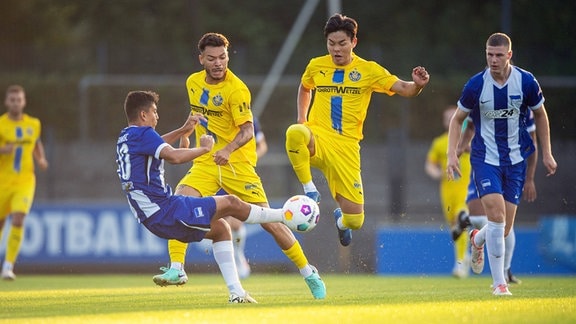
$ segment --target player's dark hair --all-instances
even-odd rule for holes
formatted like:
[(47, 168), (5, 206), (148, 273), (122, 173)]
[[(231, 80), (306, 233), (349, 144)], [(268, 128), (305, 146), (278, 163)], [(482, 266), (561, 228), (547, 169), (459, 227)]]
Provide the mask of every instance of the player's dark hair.
[(501, 46), (506, 46), (510, 51), (512, 48), (512, 42), (509, 36), (503, 33), (493, 33), (488, 39), (486, 43), (486, 46), (490, 46), (494, 47)]
[(215, 47), (219, 47), (223, 46), (226, 48), (230, 47), (229, 46), (229, 42), (227, 38), (223, 35), (218, 33), (205, 33), (201, 38), (198, 43), (198, 49), (202, 54), (207, 46)]
[(358, 25), (356, 21), (352, 18), (345, 16), (341, 14), (333, 14), (328, 20), (324, 28), (324, 36), (328, 37), (329, 34), (339, 31), (344, 31), (352, 40), (356, 37), (358, 29)]
[(154, 104), (158, 104), (159, 100), (159, 95), (152, 91), (130, 91), (125, 99), (124, 108), (126, 117), (129, 122), (137, 119), (140, 112), (148, 109)]
[(8, 94), (15, 93), (25, 93), (25, 91), (23, 87), (19, 85), (11, 85), (7, 88), (6, 93), (6, 97)]

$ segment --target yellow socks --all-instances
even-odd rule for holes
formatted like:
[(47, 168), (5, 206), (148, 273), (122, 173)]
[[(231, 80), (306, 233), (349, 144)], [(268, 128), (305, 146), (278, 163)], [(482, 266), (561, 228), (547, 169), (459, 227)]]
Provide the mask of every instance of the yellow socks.
[(302, 124), (293, 124), (286, 130), (286, 141), (285, 145), (287, 154), (298, 179), (302, 183), (307, 183), (312, 181), (312, 175), (310, 167), (310, 153), (307, 146), (310, 141), (311, 134), (309, 129)]
[(284, 253), (297, 267), (299, 269), (303, 268), (308, 265), (308, 261), (305, 255), (304, 254), (303, 250), (298, 241), (296, 240), (294, 245), (288, 249), (287, 250), (283, 250)]
[(168, 243), (168, 249), (170, 257), (171, 262), (178, 262), (184, 264), (185, 262), (186, 251), (189, 244), (181, 242), (177, 240), (169, 240)]
[(354, 230), (358, 230), (359, 229), (363, 226), (364, 218), (364, 213), (356, 214), (349, 214), (343, 213), (342, 220), (342, 225), (343, 225), (347, 228)]
[(9, 263), (14, 264), (18, 256), (23, 238), (23, 234), (24, 228), (23, 226), (19, 227), (11, 226), (7, 240), (7, 247), (5, 259)]

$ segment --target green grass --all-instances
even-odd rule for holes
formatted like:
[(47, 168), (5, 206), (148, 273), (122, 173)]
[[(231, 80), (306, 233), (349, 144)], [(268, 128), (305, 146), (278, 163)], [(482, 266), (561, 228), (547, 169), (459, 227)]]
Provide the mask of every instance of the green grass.
[(104, 322), (173, 323), (321, 323), (555, 323), (576, 323), (576, 277), (523, 277), (522, 285), (510, 287), (514, 296), (496, 297), (491, 295), (491, 278), (483, 276), (459, 280), (448, 277), (396, 277), (365, 275), (323, 275), (328, 291), (326, 300), (313, 300), (303, 280), (297, 274), (287, 275), (255, 274), (243, 282), (244, 286), (260, 304), (227, 305), (228, 292), (220, 275), (190, 275), (188, 284), (180, 287), (158, 287), (153, 284), (150, 275), (127, 275), (22, 275), (14, 282), (0, 282), (0, 323), (100, 323)]

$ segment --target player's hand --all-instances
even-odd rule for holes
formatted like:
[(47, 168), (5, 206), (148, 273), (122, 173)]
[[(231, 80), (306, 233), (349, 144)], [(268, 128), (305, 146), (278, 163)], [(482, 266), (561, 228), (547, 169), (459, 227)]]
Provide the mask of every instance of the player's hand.
[(13, 152), (15, 145), (13, 143), (9, 143), (0, 148), (0, 154), (9, 154)]
[(207, 121), (207, 120), (202, 114), (196, 113), (194, 114), (190, 114), (187, 119), (182, 128), (185, 132), (184, 136), (188, 137), (193, 133), (196, 126), (198, 124), (202, 121)]
[(459, 160), (455, 153), (453, 154), (449, 154), (448, 157), (446, 172), (447, 172), (447, 176), (448, 180), (452, 181), (453, 180), (457, 180), (462, 176), (461, 172), (459, 168)]
[(412, 74), (412, 78), (414, 82), (417, 86), (421, 88), (425, 87), (428, 83), (430, 78), (430, 76), (424, 67), (418, 66), (413, 69)]
[(523, 199), (528, 202), (532, 202), (536, 200), (537, 196), (537, 193), (535, 184), (534, 180), (526, 180), (524, 184), (523, 191)]
[(213, 156), (213, 158), (214, 162), (218, 165), (224, 165), (228, 164), (231, 152), (230, 152), (226, 149), (222, 149), (217, 151), (216, 151)]
[(199, 140), (199, 146), (205, 148), (209, 151), (212, 150), (212, 149), (214, 145), (214, 139), (212, 136), (204, 134), (204, 135), (201, 136)]
[(551, 176), (555, 174), (557, 169), (557, 164), (554, 158), (551, 154), (547, 155), (544, 155), (543, 158), (543, 163), (546, 169), (547, 169), (547, 173), (546, 176)]
[(40, 169), (44, 171), (47, 170), (49, 165), (47, 160), (44, 158), (40, 158), (42, 159), (37, 160), (37, 164)]

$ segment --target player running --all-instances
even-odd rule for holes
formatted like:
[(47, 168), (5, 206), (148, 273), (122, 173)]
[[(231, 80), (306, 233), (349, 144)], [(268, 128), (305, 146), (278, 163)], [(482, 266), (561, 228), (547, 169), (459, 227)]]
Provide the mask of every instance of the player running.
[(11, 216), (11, 227), (8, 235), (6, 253), (1, 274), (3, 280), (16, 280), (13, 269), (19, 253), (24, 234), (24, 219), (29, 212), (33, 202), (36, 185), (36, 180), (34, 168), (34, 159), (41, 170), (46, 170), (48, 166), (43, 145), (40, 137), (41, 133), (41, 121), (23, 112), (26, 105), (25, 89), (18, 85), (12, 85), (6, 90), (5, 104), (8, 111), (0, 117), (0, 242), (3, 231), (3, 227), (8, 216)]
[[(445, 219), (450, 228), (458, 227), (458, 219), (467, 214), (467, 208), (465, 200), (467, 191), (466, 192), (471, 169), (469, 161), (469, 154), (465, 151), (460, 157), (460, 161), (461, 171), (463, 175), (460, 179), (449, 181), (445, 172), (447, 161), (446, 153), (448, 142), (448, 129), (451, 117), (458, 107), (452, 105), (445, 109), (442, 116), (445, 132), (434, 138), (427, 154), (425, 165), (425, 172), (433, 179), (439, 181), (439, 185), (442, 211)], [(451, 235), (454, 242), (454, 253), (455, 261), (452, 271), (452, 275), (457, 278), (464, 278), (468, 276), (469, 272), (468, 237), (459, 235)]]
[(513, 225), (526, 174), (526, 159), (534, 150), (533, 142), (526, 129), (525, 117), (529, 110), (533, 111), (544, 165), (548, 172), (548, 177), (556, 173), (557, 165), (551, 149), (549, 123), (540, 86), (532, 74), (511, 64), (512, 52), (512, 44), (510, 38), (502, 33), (494, 33), (487, 39), (485, 52), (488, 68), (472, 77), (465, 85), (458, 103), (459, 108), (452, 119), (449, 131), (448, 159), (447, 172), (450, 179), (461, 175), (459, 168), (457, 149), (463, 122), (469, 114), (475, 127), (475, 133), (471, 146), (471, 162), (473, 173), (473, 179), (489, 222), (480, 230), (474, 229), (471, 233), (471, 264), (473, 272), (481, 273), (484, 265), (484, 246), (486, 246), (493, 282), (492, 286), (494, 295), (510, 295), (504, 272), (504, 239), (509, 233)]

